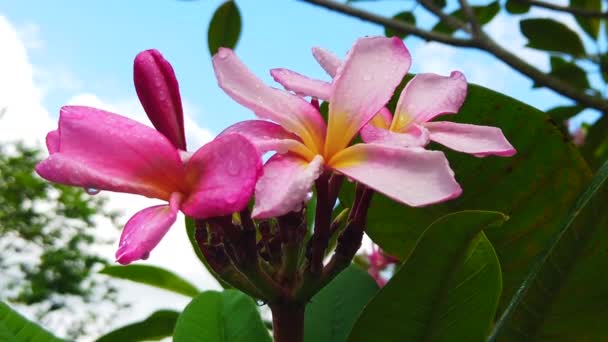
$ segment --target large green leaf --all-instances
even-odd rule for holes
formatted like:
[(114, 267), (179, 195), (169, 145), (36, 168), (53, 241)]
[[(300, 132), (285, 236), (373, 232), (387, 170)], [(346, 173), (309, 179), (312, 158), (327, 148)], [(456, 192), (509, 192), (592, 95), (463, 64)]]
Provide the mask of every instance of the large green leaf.
[(305, 342), (345, 342), (348, 335), (355, 321), (365, 306), (378, 290), (376, 283), (367, 273), (357, 266), (351, 265), (340, 274), (329, 284), (313, 297), (306, 308), (305, 319)]
[(65, 341), (54, 336), (49, 332), (36, 324), (28, 320), (12, 309), (6, 304), (0, 301), (0, 341), (15, 342), (56, 342)]
[(156, 287), (178, 293), (186, 296), (193, 297), (200, 293), (199, 289), (186, 280), (167, 270), (155, 266), (135, 264), (124, 266), (108, 266), (99, 272), (113, 277), (132, 281)]
[[(495, 126), (501, 128), (508, 139), (518, 151), (515, 156), (508, 158), (494, 157), (478, 158), (462, 153), (458, 153), (436, 145), (428, 148), (444, 150), (456, 177), (464, 191), (460, 198), (444, 203), (423, 208), (411, 208), (400, 205), (379, 194), (375, 195), (369, 212), (367, 230), (371, 238), (390, 254), (403, 257), (409, 254), (425, 228), (435, 220), (451, 212), (472, 209), (501, 211), (512, 218), (500, 229), (485, 231), (500, 257), (503, 273), (503, 307), (527, 273), (529, 266), (557, 230), (567, 211), (590, 178), (590, 171), (576, 148), (547, 115), (523, 103), (479, 86), (469, 85), (468, 97), (459, 114), (442, 117), (457, 122)], [(347, 207), (351, 204), (355, 188), (346, 182), (340, 197)]]
[(605, 183), (608, 178), (608, 161), (595, 175), (586, 191), (581, 195), (569, 212), (560, 228), (537, 260), (517, 291), (495, 328), (491, 340), (518, 341), (596, 341), (605, 340), (608, 335), (608, 293), (608, 260), (607, 255), (608, 247), (608, 187)]
[(158, 340), (172, 336), (173, 332), (179, 313), (175, 311), (167, 310), (159, 310), (144, 320), (121, 327), (108, 333), (96, 340), (96, 342), (114, 342), (118, 341), (123, 342), (132, 342)]
[(224, 290), (223, 292), (209, 291), (204, 292), (194, 299), (187, 306), (179, 317), (176, 325), (174, 337), (174, 342), (197, 342), (201, 341), (220, 342), (270, 342), (271, 338), (262, 321), (255, 303), (251, 298), (237, 290)]
[(231, 0), (228, 0), (216, 9), (210, 22), (208, 32), (208, 47), (211, 54), (212, 55), (216, 53), (220, 47), (234, 48), (239, 40), (242, 25), (240, 12), (235, 2)]
[(521, 0), (507, 0), (505, 6), (506, 10), (510, 13), (513, 14), (522, 14), (527, 13), (530, 9), (531, 5)]
[[(480, 25), (484, 25), (488, 23), (497, 15), (500, 10), (500, 6), (498, 1), (494, 1), (489, 4), (482, 6), (472, 6), (473, 13), (474, 13)], [(432, 30), (443, 33), (451, 34), (457, 31), (449, 25), (442, 21), (435, 25)], [(459, 19), (464, 20), (466, 19), (463, 9), (459, 9), (449, 14), (452, 16)]]
[(528, 42), (527, 46), (533, 48), (545, 51), (560, 52), (576, 56), (584, 56), (585, 50), (582, 41), (576, 32), (572, 31), (569, 27), (562, 23), (548, 18), (534, 18), (530, 19), (525, 19), (520, 21), (520, 27), (522, 34), (528, 38)]
[[(576, 16), (576, 21), (580, 26), (591, 38), (596, 39), (598, 38), (600, 27), (600, 19), (582, 16)], [(573, 7), (597, 12), (601, 12), (602, 6), (601, 0), (570, 0), (570, 6)]]
[(491, 244), (481, 230), (493, 226), (498, 226), (506, 220), (505, 216), (496, 212), (464, 211), (447, 215), (433, 223), (425, 232), (412, 254), (383, 289), (378, 293), (366, 307), (352, 329), (348, 342), (369, 341), (463, 341), (472, 342), (484, 340), (489, 330), (494, 317), (501, 290), (501, 278), (499, 262)]

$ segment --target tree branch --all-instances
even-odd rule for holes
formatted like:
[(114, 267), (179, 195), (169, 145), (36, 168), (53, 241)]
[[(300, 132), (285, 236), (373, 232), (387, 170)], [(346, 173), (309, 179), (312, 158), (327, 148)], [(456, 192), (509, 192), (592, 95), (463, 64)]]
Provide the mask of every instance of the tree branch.
[(418, 2), (427, 10), (437, 16), (441, 21), (445, 23), (452, 28), (456, 30), (461, 29), (468, 33), (472, 33), (470, 29), (465, 22), (462, 21), (443, 12), (442, 9), (437, 6), (430, 0), (419, 0)]
[(309, 3), (334, 11), (358, 18), (365, 21), (376, 23), (400, 32), (414, 35), (427, 40), (440, 42), (454, 46), (471, 47), (475, 46), (475, 42), (469, 39), (456, 38), (443, 34), (427, 31), (407, 23), (371, 13), (367, 11), (332, 0), (299, 0), (301, 1)]
[(468, 3), (467, 0), (459, 0), (460, 5), (462, 10), (463, 10), (464, 14), (471, 26), (471, 30), (474, 38), (478, 37), (481, 30), (481, 28), (477, 18), (472, 8)]
[(593, 108), (604, 112), (608, 112), (608, 101), (600, 97), (595, 96), (591, 96), (573, 87), (569, 84), (551, 76), (536, 68), (499, 45), (490, 37), (481, 31), (478, 39), (462, 39), (423, 30), (413, 25), (382, 16), (332, 0), (299, 0), (309, 3), (334, 11), (370, 22), (382, 25), (390, 28), (396, 31), (413, 35), (431, 41), (435, 41), (449, 45), (465, 47), (474, 47), (490, 53), (505, 63), (537, 83), (573, 100), (586, 107)]
[(568, 13), (578, 16), (604, 18), (608, 18), (608, 12), (599, 12), (582, 8), (558, 5), (543, 1), (537, 0), (514, 0), (517, 2), (530, 5)]

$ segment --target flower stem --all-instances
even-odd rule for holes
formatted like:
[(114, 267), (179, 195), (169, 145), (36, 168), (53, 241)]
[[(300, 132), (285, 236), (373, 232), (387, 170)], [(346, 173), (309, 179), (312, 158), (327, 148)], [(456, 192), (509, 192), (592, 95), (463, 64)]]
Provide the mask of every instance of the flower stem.
[(303, 342), (304, 338), (304, 320), (305, 306), (303, 303), (295, 302), (280, 302), (278, 303), (272, 303), (269, 305), (272, 313), (273, 321), (273, 328), (274, 342)]

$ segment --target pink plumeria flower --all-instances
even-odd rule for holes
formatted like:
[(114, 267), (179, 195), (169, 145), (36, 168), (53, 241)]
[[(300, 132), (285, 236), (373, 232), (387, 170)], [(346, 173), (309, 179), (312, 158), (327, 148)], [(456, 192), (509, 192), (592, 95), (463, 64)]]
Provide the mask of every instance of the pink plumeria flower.
[(222, 136), (207, 144), (191, 155), (178, 149), (185, 146), (181, 103), (165, 101), (167, 92), (174, 95), (170, 98), (179, 100), (179, 91), (172, 70), (164, 74), (167, 78), (158, 78), (158, 83), (148, 84), (156, 77), (154, 67), (149, 65), (150, 69), (142, 70), (138, 63), (150, 56), (160, 56), (162, 63), (166, 63), (159, 53), (146, 51), (136, 58), (135, 76), (137, 89), (148, 115), (159, 131), (125, 117), (98, 109), (80, 106), (66, 106), (61, 109), (58, 129), (47, 134), (46, 142), (50, 156), (36, 166), (37, 173), (49, 181), (91, 189), (131, 193), (164, 200), (169, 204), (149, 207), (136, 213), (125, 225), (116, 255), (117, 261), (122, 264), (128, 264), (139, 259), (146, 259), (151, 251), (159, 242), (176, 220), (179, 209), (190, 217), (203, 218), (230, 214), (244, 208), (251, 197), (262, 167), (259, 154), (254, 146), (245, 138), (236, 134)]
[(230, 49), (220, 49), (212, 60), (220, 87), (236, 101), (254, 111), (259, 118), (273, 121), (256, 120), (240, 122), (226, 129), (222, 134), (237, 132), (249, 138), (261, 152), (279, 151), (265, 163), (263, 175), (258, 182), (255, 191), (256, 200), (252, 215), (257, 218), (264, 218), (278, 216), (299, 208), (305, 201), (315, 179), (325, 170), (333, 170), (359, 182), (400, 202), (413, 206), (422, 206), (451, 199), (460, 195), (461, 190), (442, 152), (382, 145), (375, 143), (348, 145), (359, 131), (389, 100), (410, 66), (410, 55), (402, 41), (394, 38), (372, 37), (357, 40), (343, 63), (337, 70), (334, 83), (325, 87), (330, 89), (328, 123), (326, 124), (317, 108), (302, 98), (285, 91), (269, 87), (251, 73)]
[[(492, 155), (508, 157), (515, 154), (516, 150), (507, 140), (500, 129), (495, 127), (456, 123), (447, 121), (429, 122), (437, 116), (457, 113), (466, 98), (467, 84), (465, 76), (457, 70), (447, 77), (429, 73), (418, 74), (409, 82), (401, 93), (393, 116), (387, 108), (380, 109), (378, 113), (361, 131), (363, 141), (403, 147), (424, 147), (432, 140), (451, 149), (481, 157)], [(331, 85), (326, 82), (311, 79), (287, 69), (273, 69), (271, 73), (275, 80), (280, 83), (287, 89), (301, 95), (305, 95), (327, 100), (331, 99)], [(335, 78), (342, 63), (332, 52), (319, 48), (313, 48), (313, 55), (328, 74)]]
[(367, 255), (368, 261), (369, 262), (368, 273), (376, 282), (379, 287), (385, 286), (388, 281), (382, 274), (382, 273), (389, 265), (398, 263), (399, 260), (387, 254), (383, 251), (376, 245), (372, 243), (372, 252)]

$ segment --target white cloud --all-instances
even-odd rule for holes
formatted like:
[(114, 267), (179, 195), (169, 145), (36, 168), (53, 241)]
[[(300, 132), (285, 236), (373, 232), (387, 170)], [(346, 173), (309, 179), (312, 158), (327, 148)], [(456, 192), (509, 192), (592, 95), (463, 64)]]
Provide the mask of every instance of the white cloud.
[[(0, 142), (23, 140), (30, 144), (38, 144), (42, 146), (47, 132), (56, 128), (57, 124), (42, 104), (45, 87), (36, 81), (37, 69), (30, 61), (28, 54), (29, 49), (44, 47), (38, 26), (29, 23), (21, 32), (6, 18), (0, 15), (0, 45), (2, 49), (0, 56), (0, 113), (4, 113), (0, 119)], [(196, 258), (185, 232), (183, 216), (180, 216), (177, 222), (145, 263), (156, 265), (170, 270), (188, 279), (202, 289), (218, 288), (217, 284)], [(148, 316), (153, 310), (167, 307), (178, 309), (183, 308), (189, 300), (187, 298), (148, 288), (143, 285), (129, 284), (120, 281), (123, 297), (134, 304), (130, 312), (123, 313), (114, 323), (119, 325)], [(121, 99), (115, 100), (101, 99), (93, 94), (82, 93), (71, 98), (67, 103), (94, 106), (128, 116), (145, 124), (149, 124), (144, 112), (136, 99)], [(124, 214), (120, 220), (123, 224), (134, 213), (160, 201), (133, 195), (103, 192), (110, 199), (108, 208), (121, 210)], [(213, 133), (199, 126), (192, 118), (197, 109), (185, 104), (186, 113), (185, 117), (187, 137), (192, 150), (213, 139)], [(117, 240), (120, 232), (100, 223), (99, 231), (104, 235), (110, 234)], [(99, 251), (109, 259), (113, 258), (116, 246), (112, 246)], [(50, 75), (53, 70), (39, 71)], [(80, 80), (72, 79), (79, 84), (86, 84)]]

